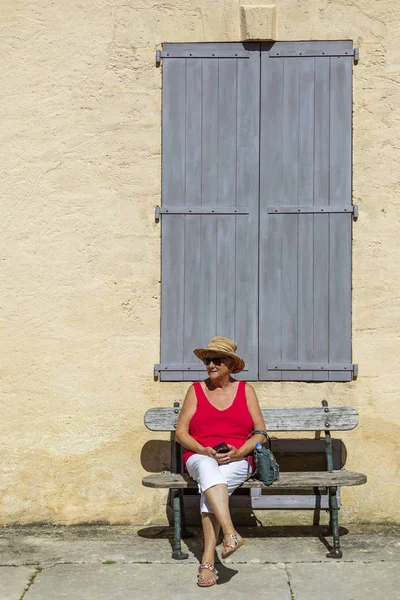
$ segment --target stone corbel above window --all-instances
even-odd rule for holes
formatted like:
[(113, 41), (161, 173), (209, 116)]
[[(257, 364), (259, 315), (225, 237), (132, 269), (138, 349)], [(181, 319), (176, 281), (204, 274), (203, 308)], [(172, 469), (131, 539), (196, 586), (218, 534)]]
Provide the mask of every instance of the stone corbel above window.
[(264, 4), (251, 4), (251, 0), (245, 0), (240, 5), (240, 29), (242, 41), (253, 40), (277, 40), (277, 12), (276, 5)]

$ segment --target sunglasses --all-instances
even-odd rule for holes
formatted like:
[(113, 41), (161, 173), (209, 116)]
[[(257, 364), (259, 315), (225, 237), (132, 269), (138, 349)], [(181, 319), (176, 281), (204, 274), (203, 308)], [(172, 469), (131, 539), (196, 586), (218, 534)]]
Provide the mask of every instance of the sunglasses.
[(210, 366), (209, 365), (212, 361), (214, 365), (219, 366), (227, 360), (226, 357), (211, 357), (209, 358), (204, 358), (203, 361), (206, 366)]

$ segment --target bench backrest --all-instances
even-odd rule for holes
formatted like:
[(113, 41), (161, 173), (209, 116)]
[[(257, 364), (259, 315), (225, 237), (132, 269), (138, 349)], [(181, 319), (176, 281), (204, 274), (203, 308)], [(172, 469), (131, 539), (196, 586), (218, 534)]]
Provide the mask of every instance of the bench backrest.
[[(341, 431), (354, 429), (358, 423), (358, 414), (356, 410), (351, 407), (343, 406), (338, 407), (325, 407), (305, 408), (301, 407), (285, 408), (263, 408), (262, 412), (266, 426), (267, 432), (288, 431)], [(179, 405), (172, 408), (153, 408), (147, 411), (144, 418), (145, 425), (149, 430), (156, 431), (174, 431), (175, 429), (180, 410)]]

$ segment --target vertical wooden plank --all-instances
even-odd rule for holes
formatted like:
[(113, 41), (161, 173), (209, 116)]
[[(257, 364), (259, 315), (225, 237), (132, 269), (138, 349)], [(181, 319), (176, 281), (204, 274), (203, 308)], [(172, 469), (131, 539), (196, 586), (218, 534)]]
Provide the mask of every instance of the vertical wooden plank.
[(268, 214), (268, 206), (278, 206), (284, 203), (282, 180), (283, 180), (283, 71), (284, 65), (283, 60), (269, 58), (268, 45), (261, 44), (261, 96), (260, 119), (260, 229), (259, 290), (259, 380), (281, 380), (282, 371), (268, 371), (268, 363), (282, 364), (282, 244), (281, 240), (282, 216)]
[[(298, 222), (298, 215), (284, 214), (279, 217), (282, 221), (282, 363), (296, 363), (298, 359)], [(283, 88), (283, 178), (282, 182), (284, 203), (287, 207), (298, 205), (299, 177), (299, 59), (284, 59)], [(283, 371), (282, 380), (295, 380), (299, 378), (298, 371)]]
[[(236, 206), (237, 197), (237, 60), (219, 58), (218, 109), (218, 206)], [(225, 336), (231, 339), (235, 339), (236, 285), (236, 230), (235, 215), (217, 216), (218, 222), (217, 277), (216, 304), (217, 323), (215, 335)]]
[(249, 206), (250, 215), (234, 217), (236, 221), (236, 309), (235, 313), (236, 331), (235, 341), (238, 345), (238, 353), (245, 359), (247, 371), (237, 375), (238, 379), (252, 381), (258, 379), (258, 241), (259, 215), (259, 134), (260, 90), (260, 44), (253, 44), (254, 49), (249, 60), (238, 60), (237, 125), (237, 204)]
[[(202, 194), (201, 205), (213, 207), (217, 206), (218, 156), (218, 77), (219, 69), (218, 60), (204, 59), (202, 71), (202, 135), (201, 158), (201, 188)], [(197, 317), (199, 321), (200, 339), (196, 342), (199, 347), (203, 347), (216, 335), (217, 297), (217, 242), (218, 220), (215, 216), (204, 215), (200, 217), (202, 246), (201, 251), (200, 269), (198, 273), (200, 290), (200, 301)]]
[[(186, 70), (185, 111), (186, 126), (185, 145), (185, 206), (201, 206), (201, 154), (202, 142), (201, 129), (202, 107), (202, 59), (186, 59)], [(185, 364), (192, 364), (196, 362), (193, 352), (196, 342), (201, 340), (202, 335), (201, 324), (198, 315), (202, 301), (199, 277), (202, 257), (201, 220), (201, 215), (185, 215), (185, 240), (184, 293), (183, 356)], [(187, 381), (197, 380), (204, 377), (204, 371), (185, 371), (182, 378)]]
[[(163, 64), (163, 73), (162, 144), (163, 148), (162, 163), (162, 201), (165, 206), (182, 206), (185, 201), (185, 119), (185, 59), (171, 59)], [(163, 362), (183, 362), (184, 270), (184, 217), (179, 215), (162, 220), (162, 279), (161, 356)], [(182, 380), (182, 375), (162, 372), (161, 381)]]
[[(298, 217), (298, 361), (302, 363), (313, 363), (314, 356), (313, 349), (313, 330), (314, 326), (313, 319), (314, 298), (313, 271), (313, 215), (304, 214)], [(305, 58), (300, 61), (299, 69), (300, 74), (299, 121), (299, 205), (313, 205), (314, 191), (314, 58)], [(313, 380), (313, 371), (302, 371), (299, 377), (303, 380)]]
[[(329, 362), (351, 362), (351, 214), (330, 214), (330, 269), (329, 292)], [(344, 58), (331, 58), (330, 81), (331, 92), (330, 99), (330, 205), (336, 205), (340, 204), (349, 206), (351, 202), (351, 150), (352, 88), (352, 63)], [(351, 373), (335, 372), (331, 371), (329, 375), (329, 381), (347, 381), (351, 379)]]
[[(314, 223), (314, 323), (313, 331), (314, 343), (314, 352), (313, 363), (329, 363), (329, 215), (315, 214), (313, 219)], [(330, 131), (330, 108), (330, 88), (329, 59), (321, 58), (315, 58), (315, 103), (314, 126), (315, 134), (314, 163), (314, 206), (324, 206), (329, 204), (330, 158), (330, 145), (329, 141)], [(314, 371), (314, 381), (328, 381), (328, 372)]]

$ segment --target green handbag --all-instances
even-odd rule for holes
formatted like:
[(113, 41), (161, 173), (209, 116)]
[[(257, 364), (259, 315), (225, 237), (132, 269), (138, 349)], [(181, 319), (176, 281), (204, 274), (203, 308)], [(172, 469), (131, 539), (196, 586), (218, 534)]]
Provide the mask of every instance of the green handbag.
[[(269, 449), (265, 444), (257, 443), (253, 453), (255, 464), (255, 471), (247, 478), (256, 477), (267, 486), (271, 485), (274, 481), (279, 480), (280, 469), (271, 449), (271, 440), (266, 431), (262, 430), (254, 430), (251, 435), (258, 434), (263, 434), (267, 439), (267, 444), (269, 444)], [(249, 469), (250, 471), (250, 459), (248, 456)]]

